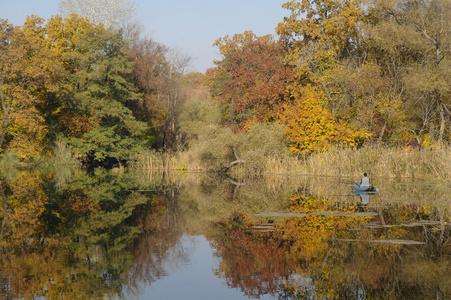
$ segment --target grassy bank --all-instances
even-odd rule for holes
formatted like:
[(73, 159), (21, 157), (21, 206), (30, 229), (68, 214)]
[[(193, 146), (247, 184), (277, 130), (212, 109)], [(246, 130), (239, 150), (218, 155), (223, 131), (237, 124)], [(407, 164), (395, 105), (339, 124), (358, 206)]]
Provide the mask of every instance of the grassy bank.
[[(373, 177), (431, 179), (445, 181), (451, 181), (451, 146), (447, 146), (439, 146), (429, 149), (418, 150), (408, 149), (398, 149), (386, 147), (365, 147), (358, 149), (349, 148), (341, 149), (337, 148), (324, 152), (302, 156), (292, 156), (286, 153), (263, 154), (256, 150), (243, 151), (239, 158), (241, 162), (234, 165), (227, 171), (238, 178), (241, 176), (246, 177), (265, 176), (271, 174), (302, 175), (346, 177), (360, 178), (364, 171)], [(195, 149), (177, 153), (165, 153), (151, 150), (140, 154), (137, 160), (130, 163), (131, 167), (137, 170), (148, 172), (183, 173), (188, 172), (218, 172), (237, 158), (226, 151), (213, 153)], [(67, 149), (60, 149), (52, 156), (26, 162), (22, 161), (10, 153), (3, 153), (0, 162), (0, 168), (7, 173), (9, 169), (32, 168), (45, 168), (71, 166), (75, 167), (80, 166), (72, 153)]]
[(448, 146), (423, 150), (399, 149), (384, 147), (367, 147), (359, 149), (348, 149), (340, 150), (336, 149), (331, 151), (313, 155), (307, 158), (302, 164), (304, 171), (310, 174), (319, 175), (346, 176), (360, 176), (364, 171), (373, 176), (399, 177), (418, 178), (432, 178), (442, 180), (449, 180), (451, 177), (451, 148)]
[[(230, 169), (230, 173), (245, 175), (260, 174), (306, 174), (318, 176), (350, 176), (359, 178), (364, 171), (373, 176), (384, 176), (392, 178), (399, 177), (450, 180), (451, 176), (451, 146), (443, 146), (424, 150), (398, 149), (386, 147), (366, 147), (358, 149), (349, 148), (345, 149), (333, 149), (329, 151), (310, 155), (293, 157), (288, 155), (270, 156), (253, 155), (242, 159), (247, 162), (236, 165)], [(205, 172), (212, 171), (210, 162), (206, 164), (202, 157), (196, 155), (196, 150), (172, 154), (155, 152), (143, 153), (133, 166), (140, 169), (151, 170), (159, 170), (185, 172)], [(225, 161), (222, 157), (217, 160)]]
[(31, 169), (35, 168), (38, 169), (53, 168), (76, 167), (80, 167), (81, 163), (80, 162), (67, 144), (61, 139), (56, 139), (51, 152), (48, 153), (39, 157), (34, 157), (26, 159), (20, 158), (11, 150), (4, 150), (0, 152), (0, 169), (6, 173), (10, 170), (21, 169)]

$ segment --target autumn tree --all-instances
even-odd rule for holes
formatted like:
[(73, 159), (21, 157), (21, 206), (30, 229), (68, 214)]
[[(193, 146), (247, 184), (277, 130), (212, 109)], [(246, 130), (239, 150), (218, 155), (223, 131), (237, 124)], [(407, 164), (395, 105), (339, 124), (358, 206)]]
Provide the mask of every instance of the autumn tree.
[[(227, 37), (219, 39), (216, 43), (224, 57), (223, 61), (217, 62), (218, 66), (209, 73), (213, 95), (223, 104), (223, 110), (233, 126), (236, 122), (249, 131), (256, 122), (281, 122), (285, 127), (285, 131), (292, 153), (311, 152), (327, 149), (334, 144), (356, 145), (369, 136), (367, 132), (349, 124), (349, 116), (336, 114), (334, 106), (330, 101), (332, 97), (328, 88), (324, 83), (323, 77), (334, 68), (336, 57), (332, 54), (339, 50), (333, 48), (329, 51), (318, 51), (315, 60), (304, 64), (297, 62), (290, 63), (290, 58), (307, 59), (302, 57), (298, 47), (303, 47), (302, 51), (308, 51), (309, 44), (295, 46), (294, 42), (289, 44), (285, 35), (286, 46), (272, 40), (271, 35), (258, 38), (249, 31), (231, 38)], [(319, 45), (323, 42), (329, 45), (341, 45), (347, 43), (331, 40), (326, 35), (325, 40), (318, 40)]]
[[(177, 119), (184, 96), (183, 75), (192, 59), (179, 53), (171, 58), (169, 49), (150, 39), (125, 39), (122, 30), (93, 24), (88, 18), (72, 14), (68, 17), (54, 16), (45, 24), (43, 19), (32, 17), (21, 27), (15, 27), (2, 20), (1, 77), (2, 125), (0, 135), (2, 148), (14, 149), (16, 154), (24, 158), (41, 155), (44, 150), (51, 150), (53, 141), (58, 140), (70, 146), (85, 163), (121, 163), (132, 158), (132, 153), (138, 153), (143, 146), (150, 147), (152, 142), (159, 141), (157, 146), (173, 149), (179, 148), (180, 138)], [(44, 138), (48, 138), (49, 143), (44, 143)]]
[(183, 105), (186, 100), (185, 74), (192, 61), (192, 57), (174, 48), (169, 54), (167, 58), (169, 63), (169, 70), (168, 68), (165, 90), (164, 101), (166, 116), (164, 124), (162, 128), (160, 128), (161, 142), (161, 148), (169, 150), (182, 150), (182, 138), (179, 125), (179, 118)]
[(450, 28), (451, 8), (449, 1), (373, 1), (370, 13), (372, 23), (368, 26), (366, 39), (372, 48), (372, 52), (390, 79), (391, 89), (395, 92), (399, 102), (403, 104), (403, 110), (408, 119), (405, 135), (422, 141), (429, 139), (433, 141), (442, 140), (450, 136), (446, 134), (446, 127), (450, 132), (450, 93), (449, 84), (451, 76), (450, 71), (450, 55), (449, 46), (451, 42)]
[[(258, 37), (249, 31), (236, 35), (231, 38), (227, 36), (217, 40), (214, 45), (218, 47), (223, 57), (221, 61), (216, 62), (217, 66), (215, 70), (211, 70), (213, 93), (223, 105), (225, 116), (232, 125), (246, 126), (245, 124), (260, 122), (270, 122), (275, 120), (284, 102), (288, 101), (286, 91), (286, 85), (291, 79), (291, 69), (282, 62), (281, 57), (283, 50), (282, 44), (276, 41), (269, 35)], [(214, 90), (216, 85), (220, 90)]]
[[(125, 0), (106, 1), (100, 0), (62, 0), (60, 4), (60, 11), (65, 15), (76, 14), (87, 19), (95, 25), (100, 25), (109, 30), (119, 30), (126, 41), (130, 42), (131, 53), (130, 58), (136, 65), (133, 76), (133, 81), (139, 85), (139, 89), (144, 93), (144, 102), (152, 116), (149, 122), (157, 138), (155, 142), (157, 147), (173, 150), (181, 148), (181, 137), (178, 128), (177, 116), (179, 112), (181, 104), (184, 100), (183, 95), (181, 78), (193, 58), (177, 50), (171, 50), (147, 38), (139, 38), (143, 27), (137, 17), (135, 1)], [(148, 137), (154, 134), (147, 132)], [(165, 118), (161, 118), (164, 113)]]
[[(2, 120), (0, 136), (0, 150), (1, 150), (10, 126), (14, 120), (11, 115), (11, 109), (13, 97), (12, 95), (5, 95), (4, 86), (5, 77), (10, 77), (3, 72), (1, 80), (0, 91), (1, 110), (2, 114)], [(8, 24), (6, 20), (0, 20), (1, 28), (0, 34), (1, 42), (1, 53), (0, 51), (2, 69), (5, 70), (6, 68), (8, 50), (11, 37), (15, 29), (11, 24)]]
[(22, 28), (14, 27), (2, 19), (0, 23), (1, 28), (0, 61), (1, 66), (0, 71), (0, 95), (2, 104), (1, 111), (2, 128), (0, 134), (0, 140), (2, 148), (6, 146), (14, 151), (16, 155), (22, 158), (28, 158), (40, 155), (45, 149), (44, 139), (48, 130), (39, 108), (44, 102), (45, 95), (51, 91), (56, 92), (56, 86), (52, 78), (54, 73), (58, 73), (58, 64), (54, 62), (52, 54), (45, 47), (41, 38), (44, 34), (41, 25), (44, 20), (36, 17), (29, 17)]
[(172, 150), (181, 149), (181, 134), (179, 130), (179, 123), (178, 118), (181, 107), (185, 100), (185, 89), (186, 85), (183, 78), (187, 69), (192, 61), (191, 57), (178, 50), (173, 50), (162, 44), (150, 38), (140, 38), (129, 43), (129, 58), (133, 63), (133, 70), (128, 77), (131, 82), (136, 86), (137, 90), (142, 96), (140, 101), (128, 102), (126, 106), (133, 110), (139, 120), (147, 122), (150, 129), (146, 134), (153, 142), (154, 147)]
[(363, 139), (368, 137), (368, 133), (363, 129), (357, 129), (352, 126), (345, 120), (338, 120), (334, 118), (333, 114), (323, 107), (323, 103), (324, 95), (310, 87), (297, 92), (295, 95), (296, 102), (292, 105), (286, 106), (284, 112), (279, 116), (285, 126), (285, 132), (290, 145), (291, 152), (296, 154), (303, 153), (310, 153), (330, 149), (331, 145), (338, 144), (350, 146), (355, 146)]
[(41, 112), (50, 128), (49, 134), (52, 138), (58, 133), (62, 133), (65, 135), (75, 135), (83, 133), (83, 128), (89, 128), (90, 124), (86, 119), (83, 119), (80, 113), (72, 109), (74, 107), (71, 103), (71, 95), (74, 91), (73, 84), (67, 79), (70, 75), (76, 72), (77, 64), (76, 59), (72, 57), (74, 52), (78, 50), (77, 41), (81, 36), (95, 27), (85, 19), (74, 15), (67, 19), (57, 15), (50, 18), (46, 24), (41, 24), (33, 30), (42, 30), (41, 42), (45, 48), (52, 52), (53, 59), (53, 65), (58, 66), (58, 70), (53, 73), (53, 79), (57, 85), (56, 92), (48, 91), (43, 97), (44, 100), (40, 106)]
[(134, 42), (130, 45), (129, 56), (131, 61), (133, 61), (133, 70), (128, 76), (136, 87), (138, 92), (143, 95), (140, 101), (127, 102), (127, 107), (134, 111), (137, 118), (141, 121), (147, 122), (149, 127), (155, 130), (159, 127), (163, 126), (165, 113), (165, 107), (164, 103), (168, 78), (168, 73), (170, 66), (166, 56), (169, 51), (167, 47), (149, 38), (144, 38)]
[[(49, 138), (54, 139), (56, 135), (63, 134), (79, 156), (87, 162), (103, 162), (113, 158), (120, 165), (123, 159), (130, 157), (132, 147), (138, 147), (142, 138), (141, 134), (147, 129), (146, 124), (137, 120), (131, 110), (127, 107), (127, 103), (140, 100), (141, 96), (127, 77), (132, 71), (133, 63), (128, 59), (127, 44), (120, 33), (95, 26), (83, 18), (74, 15), (65, 19), (58, 16), (52, 17), (47, 24), (35, 22), (24, 24), (24, 32), (28, 32), (37, 39), (35, 44), (53, 59), (52, 63), (41, 59), (41, 64), (44, 74), (49, 74), (42, 83), (37, 107), (40, 116), (50, 128)], [(43, 135), (47, 132), (40, 130)]]
[(324, 105), (336, 118), (347, 119), (353, 124), (364, 128), (373, 135), (378, 142), (397, 142), (408, 141), (413, 138), (420, 142), (430, 137), (431, 140), (443, 140), (449, 124), (449, 74), (448, 69), (449, 51), (446, 50), (449, 43), (449, 19), (450, 10), (448, 1), (393, 1), (372, 1), (365, 3), (358, 1), (319, 1), (307, 2), (291, 1), (282, 5), (292, 13), (278, 24), (277, 31), (289, 48), (285, 57), (288, 63), (294, 66), (299, 83), (322, 88), (327, 100)]
[(290, 11), (290, 17), (284, 17), (284, 20), (278, 24), (276, 31), (281, 37), (284, 42), (288, 45), (289, 49), (285, 57), (288, 63), (294, 66), (297, 72), (297, 76), (307, 82), (314, 82), (318, 83), (321, 79), (322, 72), (321, 68), (326, 67), (325, 63), (330, 63), (341, 58), (349, 56), (351, 52), (355, 50), (359, 35), (359, 28), (364, 17), (362, 9), (362, 1), (321, 0), (307, 1), (297, 1), (293, 0), (282, 5), (282, 7)]
[(369, 136), (369, 129), (353, 124), (352, 119), (357, 114), (352, 102), (356, 103), (355, 94), (351, 97), (345, 98), (349, 85), (342, 84), (347, 75), (344, 70), (346, 60), (359, 54), (358, 50), (361, 28), (364, 17), (361, 1), (319, 1), (308, 2), (290, 1), (282, 6), (291, 11), (290, 15), (277, 25), (276, 30), (286, 45), (287, 50), (284, 54), (284, 58), (287, 64), (293, 67), (295, 79), (292, 84), (287, 85), (287, 89), (296, 103), (293, 110), (288, 107), (281, 118), (287, 123), (286, 131), (292, 144), (291, 150), (295, 153), (317, 151), (323, 149), (327, 149), (334, 144), (356, 145)]

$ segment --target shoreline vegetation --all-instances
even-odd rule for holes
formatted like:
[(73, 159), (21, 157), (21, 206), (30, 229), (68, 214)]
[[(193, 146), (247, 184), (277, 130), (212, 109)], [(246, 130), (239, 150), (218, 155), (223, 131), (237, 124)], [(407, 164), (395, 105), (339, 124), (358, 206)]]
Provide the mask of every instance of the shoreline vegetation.
[[(304, 156), (281, 155), (264, 157), (258, 162), (250, 162), (246, 161), (229, 170), (230, 175), (261, 176), (273, 174), (351, 177), (360, 178), (363, 172), (367, 172), (371, 176), (376, 177), (430, 179), (445, 181), (449, 181), (451, 177), (451, 151), (450, 146), (437, 146), (426, 150), (408, 149), (397, 149), (381, 146), (369, 146), (358, 149), (335, 149)], [(149, 152), (141, 155), (136, 161), (131, 164), (133, 168), (150, 171), (181, 172), (216, 172), (204, 165), (199, 157), (193, 157), (193, 153), (188, 151), (173, 154), (156, 152)], [(245, 168), (246, 163), (253, 165), (259, 164), (260, 169)]]
[[(241, 159), (240, 162), (229, 168), (223, 168), (229, 164), (224, 157), (216, 157), (216, 164), (205, 160), (197, 150), (189, 150), (171, 153), (151, 150), (137, 155), (137, 159), (128, 163), (128, 168), (143, 172), (182, 173), (193, 172), (225, 174), (242, 177), (258, 177), (270, 175), (301, 175), (346, 177), (359, 178), (364, 171), (372, 177), (405, 178), (451, 181), (451, 147), (446, 145), (420, 150), (416, 149), (394, 148), (383, 146), (365, 146), (359, 149), (351, 148), (335, 148), (325, 151), (306, 155), (276, 154), (267, 156), (261, 155), (248, 159)], [(5, 155), (0, 160), (0, 167), (3, 171), (38, 168), (44, 169), (61, 168), (82, 168), (82, 166), (70, 152), (70, 149), (64, 149), (57, 155), (27, 162), (23, 162), (11, 155)], [(121, 171), (123, 166), (111, 168), (114, 171)]]

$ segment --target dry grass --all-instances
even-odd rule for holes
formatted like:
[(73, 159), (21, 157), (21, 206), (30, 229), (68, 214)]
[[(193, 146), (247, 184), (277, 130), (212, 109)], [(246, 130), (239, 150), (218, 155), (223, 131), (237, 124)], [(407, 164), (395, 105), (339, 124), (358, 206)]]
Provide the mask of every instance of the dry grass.
[[(299, 175), (303, 174), (317, 176), (351, 177), (358, 178), (365, 172), (372, 176), (384, 176), (392, 178), (413, 178), (434, 179), (448, 181), (451, 177), (451, 148), (442, 146), (425, 150), (397, 149), (385, 147), (366, 147), (359, 149), (350, 148), (346, 149), (333, 149), (329, 151), (305, 156), (294, 157), (289, 155), (275, 156), (252, 155), (247, 158), (257, 160), (251, 161), (246, 160), (246, 164), (240, 164), (230, 170), (231, 174), (249, 176), (275, 174)], [(142, 156), (134, 166), (140, 169), (185, 172), (204, 172), (212, 170), (202, 162), (201, 151), (192, 150), (184, 152), (172, 154), (156, 152), (150, 152)]]
[(157, 170), (169, 172), (176, 170), (182, 169), (184, 168), (177, 156), (171, 153), (167, 153), (154, 151), (149, 151), (145, 153), (141, 153), (136, 161), (131, 164), (134, 168), (146, 170)]
[(426, 178), (444, 180), (451, 178), (451, 150), (449, 146), (447, 147), (437, 147), (425, 150), (397, 149), (385, 147), (367, 147), (359, 149), (337, 149), (327, 152), (320, 153), (310, 156), (303, 165), (305, 172), (314, 175), (343, 176), (359, 176), (364, 172), (374, 176), (417, 178)]

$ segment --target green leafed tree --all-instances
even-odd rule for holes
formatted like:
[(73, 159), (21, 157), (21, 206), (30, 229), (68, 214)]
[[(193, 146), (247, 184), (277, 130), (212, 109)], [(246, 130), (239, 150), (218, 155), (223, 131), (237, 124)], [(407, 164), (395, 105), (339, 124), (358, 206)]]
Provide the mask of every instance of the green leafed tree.
[(61, 110), (59, 124), (60, 128), (70, 139), (74, 147), (74, 151), (89, 161), (103, 161), (108, 158), (115, 158), (118, 163), (130, 158), (132, 147), (137, 147), (143, 143), (141, 136), (148, 127), (145, 123), (137, 120), (131, 111), (127, 106), (127, 102), (140, 101), (141, 95), (135, 91), (135, 87), (126, 78), (132, 71), (133, 63), (129, 61), (126, 51), (126, 45), (121, 35), (99, 27), (95, 27), (76, 37), (74, 42), (75, 50), (66, 52), (62, 58), (74, 65), (68, 77), (72, 91), (67, 95), (65, 107)]

